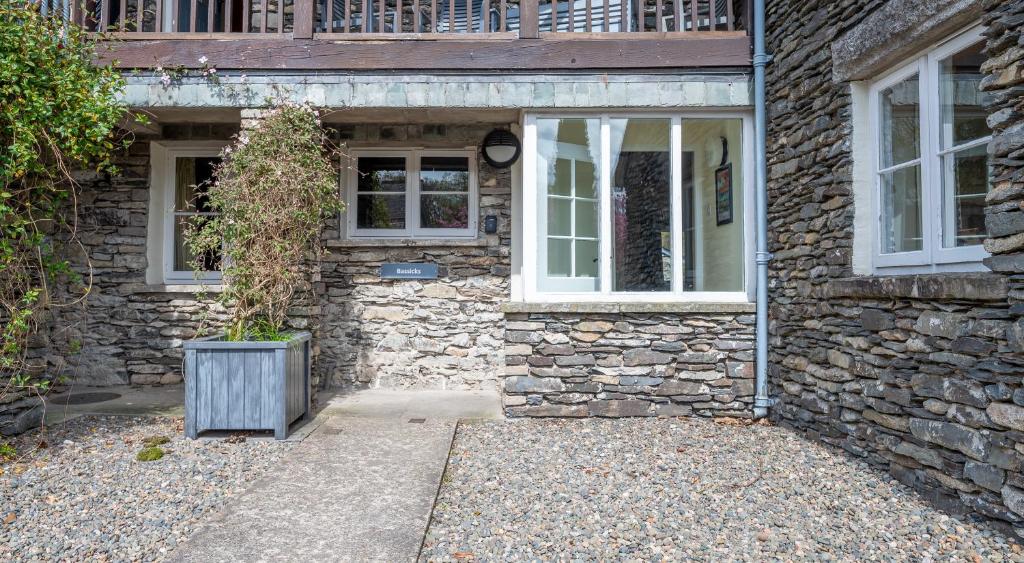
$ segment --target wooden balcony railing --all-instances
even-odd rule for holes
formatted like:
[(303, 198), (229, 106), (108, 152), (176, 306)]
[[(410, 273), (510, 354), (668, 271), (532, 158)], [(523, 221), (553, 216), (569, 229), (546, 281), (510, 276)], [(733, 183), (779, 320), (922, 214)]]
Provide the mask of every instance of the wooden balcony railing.
[(65, 18), (91, 31), (117, 33), (128, 39), (185, 39), (225, 34), (237, 39), (243, 36), (339, 39), (434, 39), (537, 38), (544, 34), (664, 34), (668, 36), (713, 32), (745, 32), (749, 27), (748, 0), (83, 0), (38, 0), (42, 11)]

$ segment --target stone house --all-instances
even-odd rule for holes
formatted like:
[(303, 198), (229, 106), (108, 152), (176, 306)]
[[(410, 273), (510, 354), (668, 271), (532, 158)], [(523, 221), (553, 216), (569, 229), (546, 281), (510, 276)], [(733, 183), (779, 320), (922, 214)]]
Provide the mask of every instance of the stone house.
[(768, 149), (771, 252), (771, 313), (770, 382), (778, 402), (772, 413), (777, 420), (878, 466), (950, 512), (990, 518), (1009, 531), (1020, 529), (1024, 512), (1024, 354), (1021, 294), (1024, 166), (1024, 2), (992, 0), (852, 0), (830, 1), (781, 0), (769, 3), (768, 46), (776, 59), (768, 68)]
[[(98, 3), (69, 16), (96, 29), (111, 25), (123, 39), (109, 56), (127, 71), (126, 102), (154, 117), (122, 158), (119, 177), (83, 177), (83, 234), (95, 272), (95, 291), (86, 309), (67, 312), (46, 344), (46, 358), (63, 357), (79, 384), (167, 384), (181, 381), (181, 343), (220, 313), (198, 296), (200, 284), (216, 289), (218, 272), (189, 272), (177, 222), (202, 210), (196, 203), (223, 144), (260, 117), (266, 98), (326, 107), (325, 120), (348, 155), (339, 165), (339, 189), (349, 207), (325, 233), (329, 254), (318, 267), (310, 298), (290, 317), (293, 327), (314, 331), (318, 387), (498, 389), (508, 416), (753, 416), (755, 399), (757, 150), (751, 2), (726, 0), (485, 0), (286, 1), (267, 4), (222, 0), (125, 1), (116, 10)], [(767, 7), (767, 168), (769, 275), (768, 373), (774, 419), (877, 465), (951, 512), (986, 517), (1010, 530), (1024, 525), (1024, 166), (1024, 0), (771, 0)], [(484, 141), (496, 130), (518, 141), (512, 163), (492, 162)], [(437, 265), (424, 279), (394, 279), (384, 273), (395, 264)]]

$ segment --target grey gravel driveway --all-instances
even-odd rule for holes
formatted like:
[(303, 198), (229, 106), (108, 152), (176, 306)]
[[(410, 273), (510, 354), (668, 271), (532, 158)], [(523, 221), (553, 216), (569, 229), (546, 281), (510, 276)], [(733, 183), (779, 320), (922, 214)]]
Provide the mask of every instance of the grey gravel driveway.
[(794, 560), (1023, 561), (1022, 549), (983, 525), (961, 522), (929, 506), (910, 489), (862, 463), (781, 428), (769, 426), (742, 427), (701, 420), (664, 419), (516, 421), (461, 424), (421, 557), (427, 561), (591, 560)]
[[(34, 430), (15, 439), (21, 456), (0, 466), (0, 561), (74, 561), (157, 561), (193, 532), (199, 521), (215, 515), (228, 499), (239, 494), (272, 467), (293, 444), (262, 440), (190, 440), (183, 438), (180, 419), (85, 416), (51, 427), (44, 436)], [(139, 462), (135, 457), (146, 437), (165, 436), (172, 441), (161, 446), (166, 455), (157, 461)], [(36, 448), (44, 440), (46, 448)]]

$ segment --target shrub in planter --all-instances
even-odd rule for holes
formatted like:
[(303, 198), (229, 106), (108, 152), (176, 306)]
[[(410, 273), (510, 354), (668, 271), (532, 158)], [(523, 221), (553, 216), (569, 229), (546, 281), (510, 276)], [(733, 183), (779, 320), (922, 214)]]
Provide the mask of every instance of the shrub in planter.
[(292, 421), (309, 413), (310, 334), (290, 332), (286, 329), (288, 311), (299, 293), (310, 289), (309, 267), (322, 253), (320, 241), (324, 218), (337, 214), (343, 207), (337, 188), (332, 149), (315, 110), (307, 106), (284, 105), (271, 109), (255, 127), (242, 132), (223, 152), (223, 160), (216, 172), (216, 182), (206, 190), (209, 206), (218, 215), (196, 217), (186, 230), (186, 241), (200, 271), (211, 256), (220, 256), (224, 288), (217, 298), (233, 313), (224, 333), (186, 343), (186, 433), (192, 438), (205, 429), (247, 430), (270, 429), (281, 439)]

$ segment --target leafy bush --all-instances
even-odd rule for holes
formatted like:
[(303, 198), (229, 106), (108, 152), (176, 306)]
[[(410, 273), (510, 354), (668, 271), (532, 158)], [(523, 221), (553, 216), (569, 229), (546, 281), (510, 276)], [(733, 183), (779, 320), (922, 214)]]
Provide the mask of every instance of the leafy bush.
[(287, 337), (282, 334), (288, 310), (300, 288), (309, 281), (305, 267), (309, 258), (318, 258), (322, 250), (320, 240), (324, 218), (337, 213), (343, 208), (337, 184), (337, 175), (332, 159), (335, 155), (316, 111), (308, 106), (282, 105), (269, 110), (254, 128), (242, 132), (223, 152), (224, 159), (216, 172), (216, 180), (208, 190), (209, 205), (216, 217), (196, 217), (187, 230), (185, 237), (193, 256), (197, 256), (196, 271), (203, 270), (202, 261), (221, 253), (224, 290), (217, 298), (233, 313), (226, 333), (229, 340), (278, 340)]
[[(0, 187), (0, 397), (14, 388), (41, 388), (48, 382), (32, 379), (25, 359), (27, 340), (38, 328), (46, 308), (55, 306), (60, 282), (77, 280), (56, 241), (75, 241), (76, 214), (75, 185), (70, 171), (77, 167), (89, 167), (100, 172), (112, 170), (112, 157), (124, 141), (117, 136), (117, 125), (126, 115), (126, 109), (116, 96), (124, 84), (120, 73), (111, 66), (95, 66), (96, 42), (74, 26), (65, 26), (59, 19), (44, 17), (27, 2), (0, 1), (0, 125), (0, 173), (3, 183)], [(88, 292), (87, 284), (60, 304), (82, 299)]]

